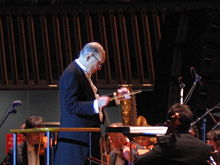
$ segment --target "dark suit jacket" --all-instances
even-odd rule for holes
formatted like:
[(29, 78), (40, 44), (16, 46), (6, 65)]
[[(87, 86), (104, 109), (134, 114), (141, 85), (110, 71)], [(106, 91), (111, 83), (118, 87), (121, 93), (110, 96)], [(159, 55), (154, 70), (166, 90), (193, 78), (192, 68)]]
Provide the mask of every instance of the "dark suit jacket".
[[(59, 85), (59, 89), (61, 110), (61, 127), (99, 127), (99, 123), (100, 125), (98, 114), (95, 114), (93, 107), (93, 104), (95, 97), (94, 93), (82, 69), (78, 66), (75, 61), (70, 63), (63, 73), (60, 79)], [(57, 150), (55, 156), (55, 165), (65, 165), (74, 164), (81, 165), (85, 164), (85, 161), (87, 158), (89, 150), (89, 141), (90, 139), (89, 132), (60, 132), (58, 142)], [(94, 156), (99, 156), (98, 149), (97, 147), (99, 146), (98, 138), (93, 134), (91, 140), (93, 145), (92, 148), (94, 151)]]
[(158, 139), (158, 143), (155, 146), (152, 151), (148, 152), (148, 153), (138, 157), (134, 164), (137, 165), (144, 165), (148, 164), (153, 165), (202, 165), (207, 164), (205, 160), (208, 160), (211, 153), (211, 146), (196, 138), (188, 134), (178, 134), (176, 135), (169, 135), (162, 137)]
[[(24, 143), (17, 145), (17, 165), (28, 165), (28, 160), (27, 147), (27, 143), (24, 142)], [(10, 150), (5, 158), (1, 164), (2, 165), (12, 165), (13, 163), (13, 150)], [(45, 163), (45, 156), (43, 155), (41, 156), (40, 157), (40, 165), (44, 165)]]

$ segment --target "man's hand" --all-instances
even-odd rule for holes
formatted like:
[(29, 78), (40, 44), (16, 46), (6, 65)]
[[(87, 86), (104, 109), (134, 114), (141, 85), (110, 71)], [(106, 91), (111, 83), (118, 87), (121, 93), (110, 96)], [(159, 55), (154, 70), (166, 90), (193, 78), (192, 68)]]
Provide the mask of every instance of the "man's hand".
[(110, 101), (110, 97), (106, 96), (101, 96), (97, 99), (98, 101), (98, 108), (101, 109), (106, 106), (107, 106)]
[(122, 149), (122, 151), (124, 159), (126, 159), (128, 162), (132, 162), (133, 160), (132, 161), (133, 157), (132, 159), (133, 155), (132, 157), (130, 153), (130, 148), (128, 146), (124, 146)]
[(115, 103), (118, 105), (119, 105), (121, 100), (126, 99), (130, 99), (131, 98), (129, 94), (130, 94), (130, 90), (129, 92), (128, 88), (123, 87), (119, 89), (118, 88), (117, 92), (113, 92), (115, 93), (113, 94), (115, 99)]
[(122, 99), (130, 99), (131, 98), (129, 94), (130, 94), (130, 92), (128, 88), (124, 87), (123, 87), (119, 89), (118, 88), (116, 95), (117, 96), (123, 96)]

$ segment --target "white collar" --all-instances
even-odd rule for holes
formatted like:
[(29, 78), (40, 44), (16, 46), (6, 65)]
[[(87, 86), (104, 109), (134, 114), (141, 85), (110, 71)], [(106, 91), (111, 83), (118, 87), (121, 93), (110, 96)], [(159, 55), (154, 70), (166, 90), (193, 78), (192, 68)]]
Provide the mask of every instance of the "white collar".
[(78, 58), (76, 59), (75, 60), (75, 61), (84, 72), (86, 72), (86, 67), (82, 64)]
[(75, 61), (84, 72), (87, 77), (90, 78), (91, 77), (91, 73), (90, 75), (86, 70), (86, 68), (80, 61), (78, 57), (76, 60), (75, 58)]

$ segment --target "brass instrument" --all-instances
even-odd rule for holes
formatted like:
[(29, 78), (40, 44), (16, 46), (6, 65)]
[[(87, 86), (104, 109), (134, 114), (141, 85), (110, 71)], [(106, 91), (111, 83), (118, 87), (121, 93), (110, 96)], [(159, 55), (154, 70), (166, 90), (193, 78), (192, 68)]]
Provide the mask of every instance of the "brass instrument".
[[(120, 101), (121, 111), (122, 122), (124, 126), (130, 125), (132, 126), (136, 125), (137, 112), (136, 105), (136, 96), (132, 94), (130, 99), (124, 99)], [(132, 86), (127, 85), (123, 85), (123, 87), (127, 87), (125, 88), (129, 89), (130, 93), (134, 92), (131, 87)]]

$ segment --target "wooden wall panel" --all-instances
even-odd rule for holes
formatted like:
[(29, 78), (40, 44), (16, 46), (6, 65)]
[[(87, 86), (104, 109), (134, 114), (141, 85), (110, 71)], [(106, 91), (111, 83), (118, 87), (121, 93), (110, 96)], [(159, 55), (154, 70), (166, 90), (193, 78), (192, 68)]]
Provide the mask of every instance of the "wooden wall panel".
[(135, 88), (153, 89), (154, 85), (154, 67), (153, 58), (158, 52), (161, 35), (161, 25), (165, 18), (166, 12), (154, 9), (148, 10), (144, 8), (139, 9), (133, 8), (128, 9), (120, 8), (92, 8), (76, 9), (65, 7), (57, 9), (49, 8), (30, 8), (26, 10), (20, 7), (15, 10), (6, 9), (1, 11), (0, 16), (0, 59), (1, 71), (0, 82), (0, 89), (50, 89), (58, 86), (59, 77), (65, 68), (73, 59), (77, 58), (80, 50), (85, 43), (92, 41), (98, 41), (106, 48), (107, 60), (103, 67), (102, 71), (95, 74), (94, 79), (95, 84), (100, 88), (116, 88), (122, 84), (127, 84)]

